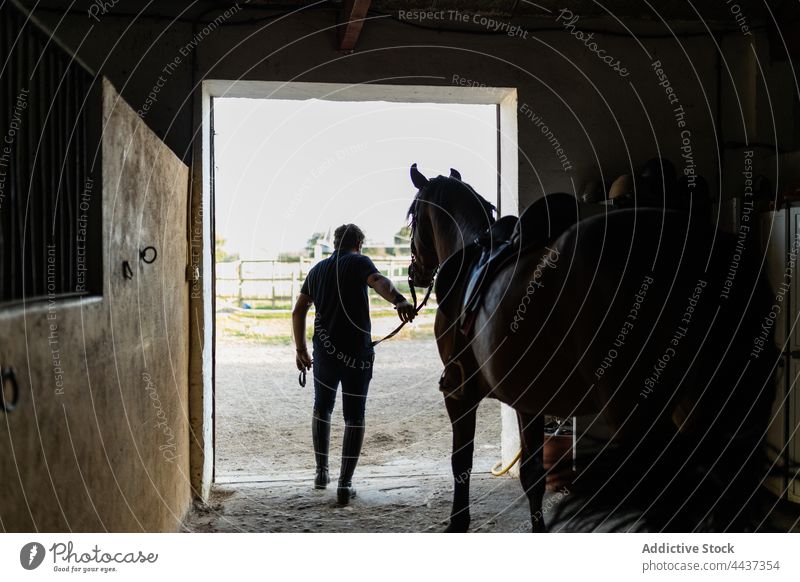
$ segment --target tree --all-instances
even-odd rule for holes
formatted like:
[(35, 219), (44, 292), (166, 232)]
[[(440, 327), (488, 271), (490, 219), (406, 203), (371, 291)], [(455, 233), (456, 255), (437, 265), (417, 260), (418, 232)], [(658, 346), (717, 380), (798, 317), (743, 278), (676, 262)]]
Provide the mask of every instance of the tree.
[(324, 232), (314, 232), (306, 244), (306, 251), (308, 252), (309, 256), (313, 256), (314, 250), (316, 245), (319, 240), (325, 240), (326, 236)]
[(396, 245), (403, 244), (409, 244), (411, 239), (411, 231), (410, 227), (406, 225), (401, 228), (395, 233), (394, 238), (394, 242)]
[(220, 236), (215, 234), (215, 258), (216, 262), (231, 262), (239, 260), (239, 253), (229, 254), (224, 248), (227, 240)]

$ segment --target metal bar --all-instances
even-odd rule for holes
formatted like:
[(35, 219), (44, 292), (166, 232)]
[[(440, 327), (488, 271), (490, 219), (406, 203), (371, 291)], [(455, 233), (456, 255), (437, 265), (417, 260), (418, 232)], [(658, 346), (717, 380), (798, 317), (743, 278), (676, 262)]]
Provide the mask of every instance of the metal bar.
[[(55, 188), (53, 192), (54, 223), (63, 217), (56, 213), (55, 207), (63, 208), (63, 198), (67, 195), (66, 191), (67, 180), (65, 174), (65, 164), (67, 157), (67, 133), (68, 123), (66, 117), (66, 110), (68, 106), (66, 99), (66, 94), (63, 89), (63, 84), (66, 78), (66, 68), (59, 58), (54, 73), (55, 77), (52, 81), (52, 88), (55, 107), (52, 113), (49, 122), (55, 126), (56, 134), (53, 144), (55, 165), (49, 170), (55, 173)], [(57, 252), (59, 256), (58, 267), (62, 274), (66, 264), (63, 259), (64, 249), (58, 247)]]
[[(20, 189), (21, 163), (16, 151), (16, 146), (12, 144), (12, 148), (10, 163), (11, 178), (10, 183), (11, 202), (9, 210), (10, 223), (9, 251), (11, 280), (10, 284), (11, 292), (10, 297), (21, 297), (22, 291), (22, 274), (20, 270), (20, 263), (18, 257), (21, 238), (21, 224), (19, 211), (20, 205)], [(9, 76), (12, 80), (9, 86), (9, 101), (17, 93), (22, 82), (22, 54), (18, 48), (9, 58), (11, 69)], [(13, 30), (20, 25), (17, 18), (7, 18), (9, 36), (11, 39)], [(16, 44), (9, 42), (9, 50), (13, 51)], [(11, 120), (11, 112), (9, 111), (7, 120)]]
[(68, 189), (67, 196), (62, 200), (64, 216), (60, 223), (61, 229), (61, 238), (64, 250), (64, 267), (61, 280), (61, 293), (74, 288), (73, 281), (77, 250), (73, 233), (76, 218), (74, 210), (80, 189), (78, 185), (79, 177), (77, 165), (77, 141), (78, 131), (81, 121), (77, 106), (78, 100), (75, 94), (78, 83), (78, 71), (70, 64), (66, 90), (67, 110), (66, 117), (68, 121), (69, 135), (67, 146), (67, 159)]
[[(100, 122), (101, 111), (93, 101), (88, 109), (81, 106), (91, 90), (90, 76), (80, 63), (31, 21), (26, 21), (26, 11), (15, 3), (0, 3), (0, 58), (6, 67), (0, 83), (0, 93), (5, 104), (0, 112), (0, 124), (3, 134), (8, 132), (14, 115), (21, 114), (10, 153), (3, 160), (3, 199), (0, 214), (0, 265), (3, 275), (0, 279), (0, 302), (38, 300), (52, 292), (59, 296), (76, 291), (78, 255), (77, 229), (81, 195), (88, 176), (88, 123)], [(48, 264), (50, 243), (55, 245), (55, 271)], [(90, 228), (99, 230), (101, 213), (95, 212)], [(17, 106), (21, 98), (28, 102), (25, 108)], [(93, 256), (101, 256), (99, 250), (93, 249)], [(47, 284), (52, 272), (54, 285)], [(92, 141), (100, 138), (92, 133)]]
[[(12, 224), (11, 216), (13, 201), (12, 194), (13, 172), (10, 160), (4, 151), (0, 165), (0, 170), (3, 174), (0, 202), (0, 273), (7, 274), (12, 272), (10, 241), (7, 237)], [(3, 34), (0, 38), (0, 53), (3, 57), (6, 74), (0, 76), (0, 95), (4, 95), (4, 100), (8, 103), (8, 97), (12, 92), (12, 79), (15, 73), (13, 59), (9, 58), (11, 50), (11, 23), (9, 18), (1, 18), (0, 23), (0, 30)], [(11, 296), (11, 290), (12, 278), (4, 275), (0, 280), (0, 302)], [(8, 125), (8, 118), (7, 107), (0, 107), (0, 126), (4, 132)]]
[(496, 162), (497, 166), (496, 183), (496, 209), (498, 218), (502, 216), (502, 208), (501, 204), (502, 198), (502, 138), (501, 115), (501, 105), (497, 103), (496, 108)]
[[(27, 135), (17, 137), (14, 146), (14, 155), (17, 162), (17, 202), (16, 211), (19, 236), (12, 243), (18, 247), (15, 254), (15, 260), (17, 264), (18, 282), (19, 287), (18, 291), (19, 297), (24, 297), (26, 284), (26, 272), (24, 260), (26, 245), (26, 235), (25, 210), (24, 206), (27, 202), (28, 186), (25, 177), (30, 175), (30, 169), (26, 165), (28, 147), (20, 147), (20, 142), (27, 139)], [(18, 80), (16, 90), (17, 94), (20, 88), (28, 84), (27, 65), (27, 36), (23, 32), (17, 44), (17, 53), (19, 57)], [(16, 94), (12, 98), (16, 98)]]
[[(790, 415), (791, 407), (783, 411), (784, 417), (784, 440), (785, 445), (783, 453), (783, 462), (784, 498), (788, 499), (789, 487), (792, 477), (790, 468), (791, 464), (790, 448), (789, 446), (791, 431)], [(785, 253), (784, 272), (786, 272), (787, 266), (791, 266), (792, 257), (791, 253), (792, 245), (792, 234), (796, 234), (792, 217), (792, 204), (786, 201), (784, 233), (785, 239)], [(784, 344), (789, 348), (786, 352), (791, 352), (793, 342), (791, 337), (792, 319), (796, 314), (792, 313), (792, 285), (789, 285), (786, 295), (786, 303), (787, 307), (785, 315)], [(792, 403), (789, 397), (792, 388), (792, 377), (793, 371), (791, 354), (785, 353), (784, 358), (785, 371), (784, 384), (784, 402)]]
[[(40, 210), (44, 223), (41, 241), (41, 245), (56, 244), (55, 271), (58, 271), (58, 255), (60, 248), (53, 234), (55, 221), (54, 206), (57, 189), (55, 185), (55, 170), (58, 166), (58, 155), (53, 149), (53, 144), (58, 138), (59, 129), (54, 122), (53, 111), (57, 111), (58, 105), (51, 94), (51, 89), (57, 76), (55, 72), (58, 62), (57, 55), (48, 51), (42, 57), (34, 73), (37, 80), (35, 97), (40, 114), (38, 123), (40, 140), (38, 144), (37, 159), (38, 166), (33, 169), (39, 180), (33, 196), (41, 199), (44, 207)], [(34, 295), (48, 295), (47, 275), (44, 275), (45, 283), (34, 291)], [(42, 259), (43, 273), (47, 273), (47, 258)]]

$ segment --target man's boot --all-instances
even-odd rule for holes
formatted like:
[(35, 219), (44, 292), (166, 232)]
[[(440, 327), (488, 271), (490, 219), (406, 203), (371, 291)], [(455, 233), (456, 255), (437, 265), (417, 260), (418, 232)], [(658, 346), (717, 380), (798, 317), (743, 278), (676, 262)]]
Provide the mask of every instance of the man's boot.
[(330, 483), (328, 464), (328, 458), (330, 438), (330, 414), (315, 409), (313, 412), (312, 423), (312, 437), (316, 463), (316, 472), (314, 484), (315, 489), (324, 489)]
[(352, 497), (356, 497), (356, 491), (352, 486), (352, 479), (359, 457), (365, 433), (365, 425), (363, 419), (357, 422), (346, 423), (344, 432), (342, 450), (342, 460), (340, 476), (337, 491), (338, 504), (347, 505)]

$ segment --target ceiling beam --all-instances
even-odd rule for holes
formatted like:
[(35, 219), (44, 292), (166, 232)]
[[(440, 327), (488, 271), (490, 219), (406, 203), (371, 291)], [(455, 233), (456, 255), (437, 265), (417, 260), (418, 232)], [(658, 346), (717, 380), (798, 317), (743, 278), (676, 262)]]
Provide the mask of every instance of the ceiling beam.
[(339, 49), (345, 51), (350, 51), (354, 49), (361, 31), (372, 0), (345, 0), (341, 12), (339, 31)]

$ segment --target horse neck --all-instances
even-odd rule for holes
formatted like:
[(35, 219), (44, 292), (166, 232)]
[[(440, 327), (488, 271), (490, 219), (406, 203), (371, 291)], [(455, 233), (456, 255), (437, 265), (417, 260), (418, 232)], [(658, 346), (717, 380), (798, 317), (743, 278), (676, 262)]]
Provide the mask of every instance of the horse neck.
[(436, 213), (432, 221), (434, 229), (433, 235), (435, 248), (439, 264), (443, 263), (446, 259), (462, 249), (465, 245), (470, 244), (490, 226), (486, 216), (469, 216), (464, 212), (458, 209), (448, 209), (448, 213)]

